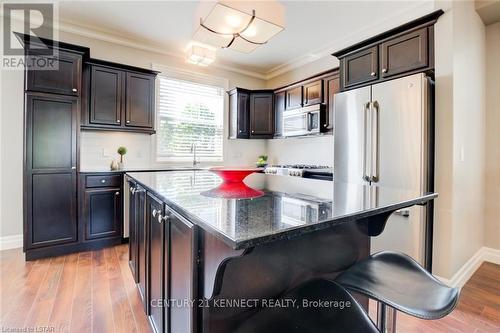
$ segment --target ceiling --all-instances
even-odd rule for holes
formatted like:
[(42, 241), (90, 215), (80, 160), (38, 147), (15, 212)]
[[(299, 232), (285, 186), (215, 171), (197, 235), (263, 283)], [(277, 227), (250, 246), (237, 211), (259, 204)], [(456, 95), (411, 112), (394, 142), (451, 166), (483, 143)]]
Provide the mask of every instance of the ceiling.
[[(221, 49), (217, 51), (216, 65), (230, 67), (254, 73), (264, 77), (272, 77), (292, 68), (298, 64), (304, 64), (313, 61), (334, 51), (423, 15), (432, 11), (434, 5), (432, 1), (282, 1), (285, 11), (285, 30), (274, 37), (267, 43), (248, 55), (228, 49)], [(143, 46), (173, 55), (184, 56), (184, 50), (191, 40), (198, 1), (60, 1), (59, 6), (59, 21), (64, 25), (78, 26), (83, 29), (97, 31), (101, 34), (112, 35), (135, 45)]]

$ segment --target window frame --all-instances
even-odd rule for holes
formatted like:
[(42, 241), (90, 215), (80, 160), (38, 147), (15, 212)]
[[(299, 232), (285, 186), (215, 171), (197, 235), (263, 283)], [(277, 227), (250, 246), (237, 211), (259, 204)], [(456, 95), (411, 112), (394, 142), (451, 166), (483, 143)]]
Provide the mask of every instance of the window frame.
[(222, 155), (221, 159), (217, 158), (204, 157), (197, 160), (204, 165), (218, 165), (223, 164), (226, 159), (228, 108), (228, 98), (225, 92), (228, 90), (229, 82), (227, 79), (210, 75), (197, 73), (185, 70), (177, 69), (161, 65), (153, 64), (152, 68), (159, 72), (155, 85), (155, 98), (156, 102), (155, 113), (155, 124), (157, 133), (152, 136), (151, 159), (151, 164), (159, 166), (166, 165), (181, 165), (185, 166), (187, 164), (191, 165), (193, 158), (189, 157), (171, 158), (173, 157), (161, 157), (157, 155), (158, 145), (158, 130), (160, 114), (159, 113), (159, 92), (160, 86), (159, 81), (161, 76), (173, 79), (186, 81), (206, 85), (210, 85), (219, 87), (224, 91), (223, 95), (222, 140)]

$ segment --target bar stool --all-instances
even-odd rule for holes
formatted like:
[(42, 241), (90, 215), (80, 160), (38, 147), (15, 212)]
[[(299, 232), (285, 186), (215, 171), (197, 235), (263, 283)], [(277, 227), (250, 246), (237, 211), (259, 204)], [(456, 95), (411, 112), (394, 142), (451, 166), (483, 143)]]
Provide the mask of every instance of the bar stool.
[(454, 309), (458, 301), (459, 289), (446, 286), (429, 273), (413, 259), (405, 254), (389, 251), (384, 251), (375, 254), (364, 260), (357, 263), (339, 275), (335, 280), (340, 285), (350, 290), (364, 295), (379, 302), (378, 307), (378, 316), (377, 325), (382, 332), (387, 332), (387, 315), (391, 314), (392, 308), (418, 318), (430, 320), (444, 317)]
[[(335, 282), (327, 280), (313, 280), (304, 283), (282, 296), (279, 300), (288, 300), (295, 301), (295, 306), (276, 308), (268, 307), (261, 310), (241, 324), (235, 332), (240, 333), (292, 332), (309, 333), (347, 333), (380, 333), (367, 314), (355, 299), (343, 288)], [(329, 303), (332, 307), (309, 303), (311, 307), (304, 307), (304, 302), (317, 301), (321, 300), (326, 302), (343, 301), (344, 307), (333, 307), (333, 303)], [(349, 301), (351, 306), (346, 306)]]

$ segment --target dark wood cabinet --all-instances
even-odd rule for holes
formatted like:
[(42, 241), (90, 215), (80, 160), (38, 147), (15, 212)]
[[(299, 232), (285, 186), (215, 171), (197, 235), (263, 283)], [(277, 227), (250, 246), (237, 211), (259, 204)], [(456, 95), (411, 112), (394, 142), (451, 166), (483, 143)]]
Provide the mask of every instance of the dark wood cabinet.
[(84, 104), (82, 116), (82, 130), (105, 130), (147, 133), (151, 134), (155, 132), (154, 127), (155, 103), (155, 79), (157, 72), (93, 59), (86, 62), (84, 80)]
[(244, 139), (256, 139), (271, 138), (274, 134), (274, 116), (273, 93), (269, 90), (248, 90), (240, 88), (235, 88), (228, 92), (229, 98), (229, 139), (235, 139), (239, 138)]
[(273, 92), (255, 92), (250, 95), (250, 138), (272, 138), (274, 134), (274, 120), (273, 97)]
[(298, 86), (286, 90), (285, 93), (286, 104), (285, 109), (288, 110), (299, 108), (303, 106), (303, 88), (302, 86)]
[(90, 85), (90, 99), (89, 103), (90, 115), (89, 123), (98, 125), (121, 126), (122, 100), (122, 96), (123, 76), (121, 71), (106, 67), (98, 66), (92, 66), (90, 76), (91, 76)]
[(38, 58), (47, 58), (47, 63), (53, 63), (55, 69), (47, 70), (27, 70), (26, 91), (42, 92), (66, 95), (79, 96), (81, 87), (82, 54), (79, 52), (73, 52), (65, 50), (58, 50), (55, 56), (51, 55), (46, 55), (40, 52), (30, 50), (29, 55)]
[(419, 69), (427, 67), (429, 62), (428, 43), (428, 28), (422, 28), (386, 41), (380, 44), (381, 77), (385, 78)]
[(434, 25), (437, 20), (444, 12), (440, 9), (424, 16), (346, 48), (332, 54), (340, 60), (341, 91), (352, 89), (425, 71), (431, 78), (434, 74)]
[[(169, 215), (170, 239), (170, 257), (169, 255), (170, 274), (169, 278), (165, 277), (165, 286), (169, 286), (171, 300), (196, 300), (197, 280), (197, 265), (198, 241), (197, 227), (167, 207), (167, 214)], [(174, 306), (169, 308), (165, 308), (165, 311), (171, 311), (164, 316), (170, 318), (170, 332), (196, 332), (196, 311), (197, 305), (193, 306)]]
[(240, 88), (236, 88), (228, 92), (229, 98), (229, 138), (234, 139), (240, 138), (241, 139), (248, 139), (250, 136), (250, 91)]
[[(131, 180), (127, 180), (128, 187), (129, 191), (128, 220), (129, 240), (129, 265), (135, 282), (138, 283), (139, 281), (138, 273), (139, 273), (138, 267), (139, 261), (138, 254), (139, 250), (138, 229), (138, 225), (137, 212), (138, 208), (137, 198), (135, 194), (137, 184)], [(127, 188), (124, 189), (124, 194), (128, 193), (127, 192)]]
[(334, 95), (340, 91), (340, 78), (338, 73), (335, 74), (324, 79), (325, 96), (325, 100), (327, 107), (327, 118), (326, 127), (328, 131), (333, 130), (334, 126)]
[(275, 122), (275, 137), (281, 137), (283, 134), (283, 113), (285, 109), (285, 91), (280, 91), (282, 92), (277, 92), (274, 97)]
[(168, 248), (168, 236), (162, 218), (165, 212), (163, 202), (151, 194), (147, 193), (146, 205), (147, 209), (146, 213), (149, 230), (148, 246), (149, 260), (148, 264), (149, 270), (147, 286), (147, 291), (148, 295), (146, 298), (149, 310), (149, 317), (155, 332), (164, 332), (164, 324), (165, 320), (164, 315), (163, 300), (168, 298), (168, 294), (165, 293), (164, 282), (165, 276), (169, 276), (165, 269), (168, 269), (168, 252), (165, 258), (165, 253)]
[(146, 190), (137, 184), (134, 195), (135, 209), (135, 231), (137, 246), (136, 268), (137, 270), (137, 284), (146, 312), (148, 309), (146, 299), (146, 291), (148, 263), (147, 241), (148, 233), (148, 224), (146, 218)]
[(25, 174), (26, 193), (25, 198), (25, 249), (29, 250), (37, 247), (44, 247), (77, 241), (77, 185), (76, 174), (77, 152), (77, 116), (78, 101), (76, 97), (34, 93), (27, 93), (25, 102), (26, 116), (25, 120), (26, 124)]
[(305, 84), (303, 87), (303, 95), (304, 93), (303, 100), (303, 106), (307, 106), (316, 104), (323, 103), (323, 80), (321, 79)]
[(147, 75), (130, 72), (126, 72), (126, 87), (125, 94), (126, 98), (125, 117), (125, 126), (130, 127), (136, 127), (153, 128), (154, 116), (154, 95), (155, 89), (154, 85), (155, 81), (155, 77), (151, 75)]
[(343, 74), (343, 87), (345, 88), (377, 80), (379, 75), (378, 70), (378, 46), (373, 46), (350, 54), (341, 59), (341, 66)]
[(100, 238), (121, 237), (121, 211), (122, 207), (121, 192), (121, 188), (97, 188), (93, 189), (87, 189), (84, 194), (85, 216), (85, 239), (90, 240)]

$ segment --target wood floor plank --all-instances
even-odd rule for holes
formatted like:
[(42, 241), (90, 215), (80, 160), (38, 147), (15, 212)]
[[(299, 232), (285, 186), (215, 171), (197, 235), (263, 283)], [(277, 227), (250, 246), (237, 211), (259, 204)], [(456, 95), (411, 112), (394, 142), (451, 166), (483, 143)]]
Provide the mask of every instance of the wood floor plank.
[(89, 332), (92, 327), (92, 319), (93, 315), (92, 308), (92, 252), (83, 252), (78, 254), (76, 273), (76, 277), (74, 287), (72, 304), (71, 309), (68, 309), (68, 314), (70, 317), (70, 332)]
[(104, 254), (104, 250), (92, 251), (92, 328), (92, 332), (98, 333), (103, 332), (107, 332), (111, 333), (116, 331), (115, 330), (113, 319), (113, 314), (111, 301), (109, 295), (110, 295), (107, 268), (106, 262)]

